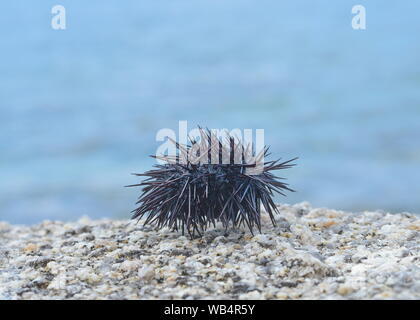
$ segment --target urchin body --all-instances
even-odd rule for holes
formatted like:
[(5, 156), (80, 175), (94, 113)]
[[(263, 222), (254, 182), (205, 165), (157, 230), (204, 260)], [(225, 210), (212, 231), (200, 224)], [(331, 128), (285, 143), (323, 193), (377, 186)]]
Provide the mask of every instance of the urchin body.
[[(270, 217), (273, 224), (275, 224), (274, 213), (279, 213), (272, 199), (275, 192), (284, 195), (283, 190), (293, 191), (270, 171), (292, 167), (294, 159), (281, 163), (277, 161), (261, 162), (261, 170), (252, 172), (258, 164), (249, 160), (249, 150), (229, 136), (226, 144), (220, 139), (215, 140), (220, 152), (212, 155), (218, 159), (212, 162), (210, 146), (215, 147), (215, 143), (208, 143), (211, 138), (211, 132), (202, 130), (201, 146), (205, 145), (202, 149), (192, 148), (198, 143), (192, 140), (190, 146), (181, 146), (176, 143), (179, 155), (172, 157), (160, 157), (167, 163), (155, 165), (156, 169), (134, 175), (147, 177), (142, 183), (134, 185), (143, 187), (142, 193), (137, 202), (140, 206), (133, 211), (133, 219), (145, 217), (144, 224), (150, 224), (155, 225), (159, 228), (168, 227), (176, 231), (187, 232), (192, 237), (200, 235), (211, 225), (215, 226), (218, 221), (226, 228), (246, 225), (252, 233), (255, 226), (261, 232), (261, 214), (263, 206)], [(205, 163), (195, 161), (201, 154), (207, 151), (209, 156)], [(233, 153), (241, 149), (241, 155), (238, 162)], [(227, 154), (228, 161), (223, 161), (222, 150)], [(262, 155), (268, 156), (268, 148), (264, 148)]]

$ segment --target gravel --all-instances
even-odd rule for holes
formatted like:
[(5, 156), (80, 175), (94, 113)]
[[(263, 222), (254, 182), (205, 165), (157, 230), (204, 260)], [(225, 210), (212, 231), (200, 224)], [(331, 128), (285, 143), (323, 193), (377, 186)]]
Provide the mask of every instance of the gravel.
[(0, 299), (420, 299), (420, 218), (410, 213), (391, 214), (382, 212), (352, 213), (328, 209), (311, 208), (310, 204), (305, 202), (294, 205), (279, 205), (281, 214), (277, 216), (277, 226), (272, 226), (267, 215), (263, 215), (263, 233), (253, 236), (245, 229), (225, 231), (219, 227), (207, 231), (202, 238), (191, 240), (179, 233), (164, 229), (159, 231), (128, 220), (92, 220), (85, 218), (69, 223), (49, 221), (30, 226), (10, 225), (0, 221)]

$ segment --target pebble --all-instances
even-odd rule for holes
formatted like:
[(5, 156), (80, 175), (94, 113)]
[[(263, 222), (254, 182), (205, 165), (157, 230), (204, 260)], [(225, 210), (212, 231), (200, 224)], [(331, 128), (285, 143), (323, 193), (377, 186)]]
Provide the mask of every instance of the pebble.
[(202, 238), (192, 239), (167, 229), (160, 231), (133, 221), (104, 219), (94, 220), (84, 217), (76, 222), (57, 222), (47, 221), (33, 226), (11, 225), (0, 221), (0, 298), (5, 299), (420, 299), (420, 217), (409, 213), (391, 214), (380, 211), (354, 213), (322, 208), (312, 208), (308, 202), (292, 205), (282, 204), (278, 206), (280, 213), (276, 218), (276, 227), (272, 225), (267, 213), (262, 215), (262, 232), (252, 236), (246, 228), (226, 231), (219, 225), (205, 232)]

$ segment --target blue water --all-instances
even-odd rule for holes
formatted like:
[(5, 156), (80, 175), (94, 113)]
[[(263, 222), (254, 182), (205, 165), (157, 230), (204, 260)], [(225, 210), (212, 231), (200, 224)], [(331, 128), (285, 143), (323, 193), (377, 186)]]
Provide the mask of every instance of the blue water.
[[(307, 200), (314, 205), (350, 210), (377, 209), (420, 212), (420, 8), (420, 3), (415, 1), (332, 1), (224, 0), (84, 1), (80, 0), (40, 1), (1, 1), (0, 15), (0, 219), (15, 223), (33, 223), (46, 219), (72, 220), (84, 215), (95, 217), (128, 217), (136, 199), (137, 191), (122, 186), (139, 181), (129, 173), (147, 170), (154, 162), (146, 156), (154, 153), (159, 144), (155, 139), (156, 131), (166, 127), (176, 129), (180, 120), (188, 120), (191, 129), (198, 124), (212, 128), (262, 128), (274, 155), (285, 158), (299, 156), (298, 167), (283, 173), (298, 192), (277, 200), (292, 203)], [(367, 31), (356, 31), (351, 28), (351, 6), (364, 3), (367, 11)], [(51, 7), (56, 4), (64, 5), (67, 11), (67, 30), (51, 29)]]

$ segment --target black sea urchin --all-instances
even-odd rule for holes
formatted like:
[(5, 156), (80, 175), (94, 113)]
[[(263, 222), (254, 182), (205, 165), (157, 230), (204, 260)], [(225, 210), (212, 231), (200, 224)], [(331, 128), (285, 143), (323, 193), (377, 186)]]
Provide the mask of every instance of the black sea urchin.
[(234, 227), (246, 224), (252, 233), (255, 225), (261, 233), (261, 204), (269, 215), (274, 226), (275, 224), (274, 215), (278, 210), (272, 198), (275, 192), (284, 195), (283, 190), (293, 191), (270, 171), (289, 168), (295, 165), (291, 163), (297, 158), (283, 162), (273, 161), (264, 162), (264, 158), (269, 155), (267, 146), (256, 157), (252, 157), (252, 144), (245, 145), (230, 135), (226, 135), (225, 139), (216, 136), (209, 130), (200, 129), (200, 142), (190, 139), (190, 145), (182, 145), (171, 140), (176, 145), (177, 155), (151, 156), (163, 161), (163, 164), (154, 165), (156, 169), (134, 175), (147, 177), (142, 183), (128, 186), (143, 186), (142, 193), (137, 202), (140, 206), (133, 211), (133, 219), (145, 217), (144, 225), (148, 224), (155, 225), (159, 228), (168, 227), (176, 231), (181, 230), (183, 235), (186, 230), (192, 239), (197, 234), (201, 236), (202, 232), (219, 220), (226, 230), (230, 225)]

